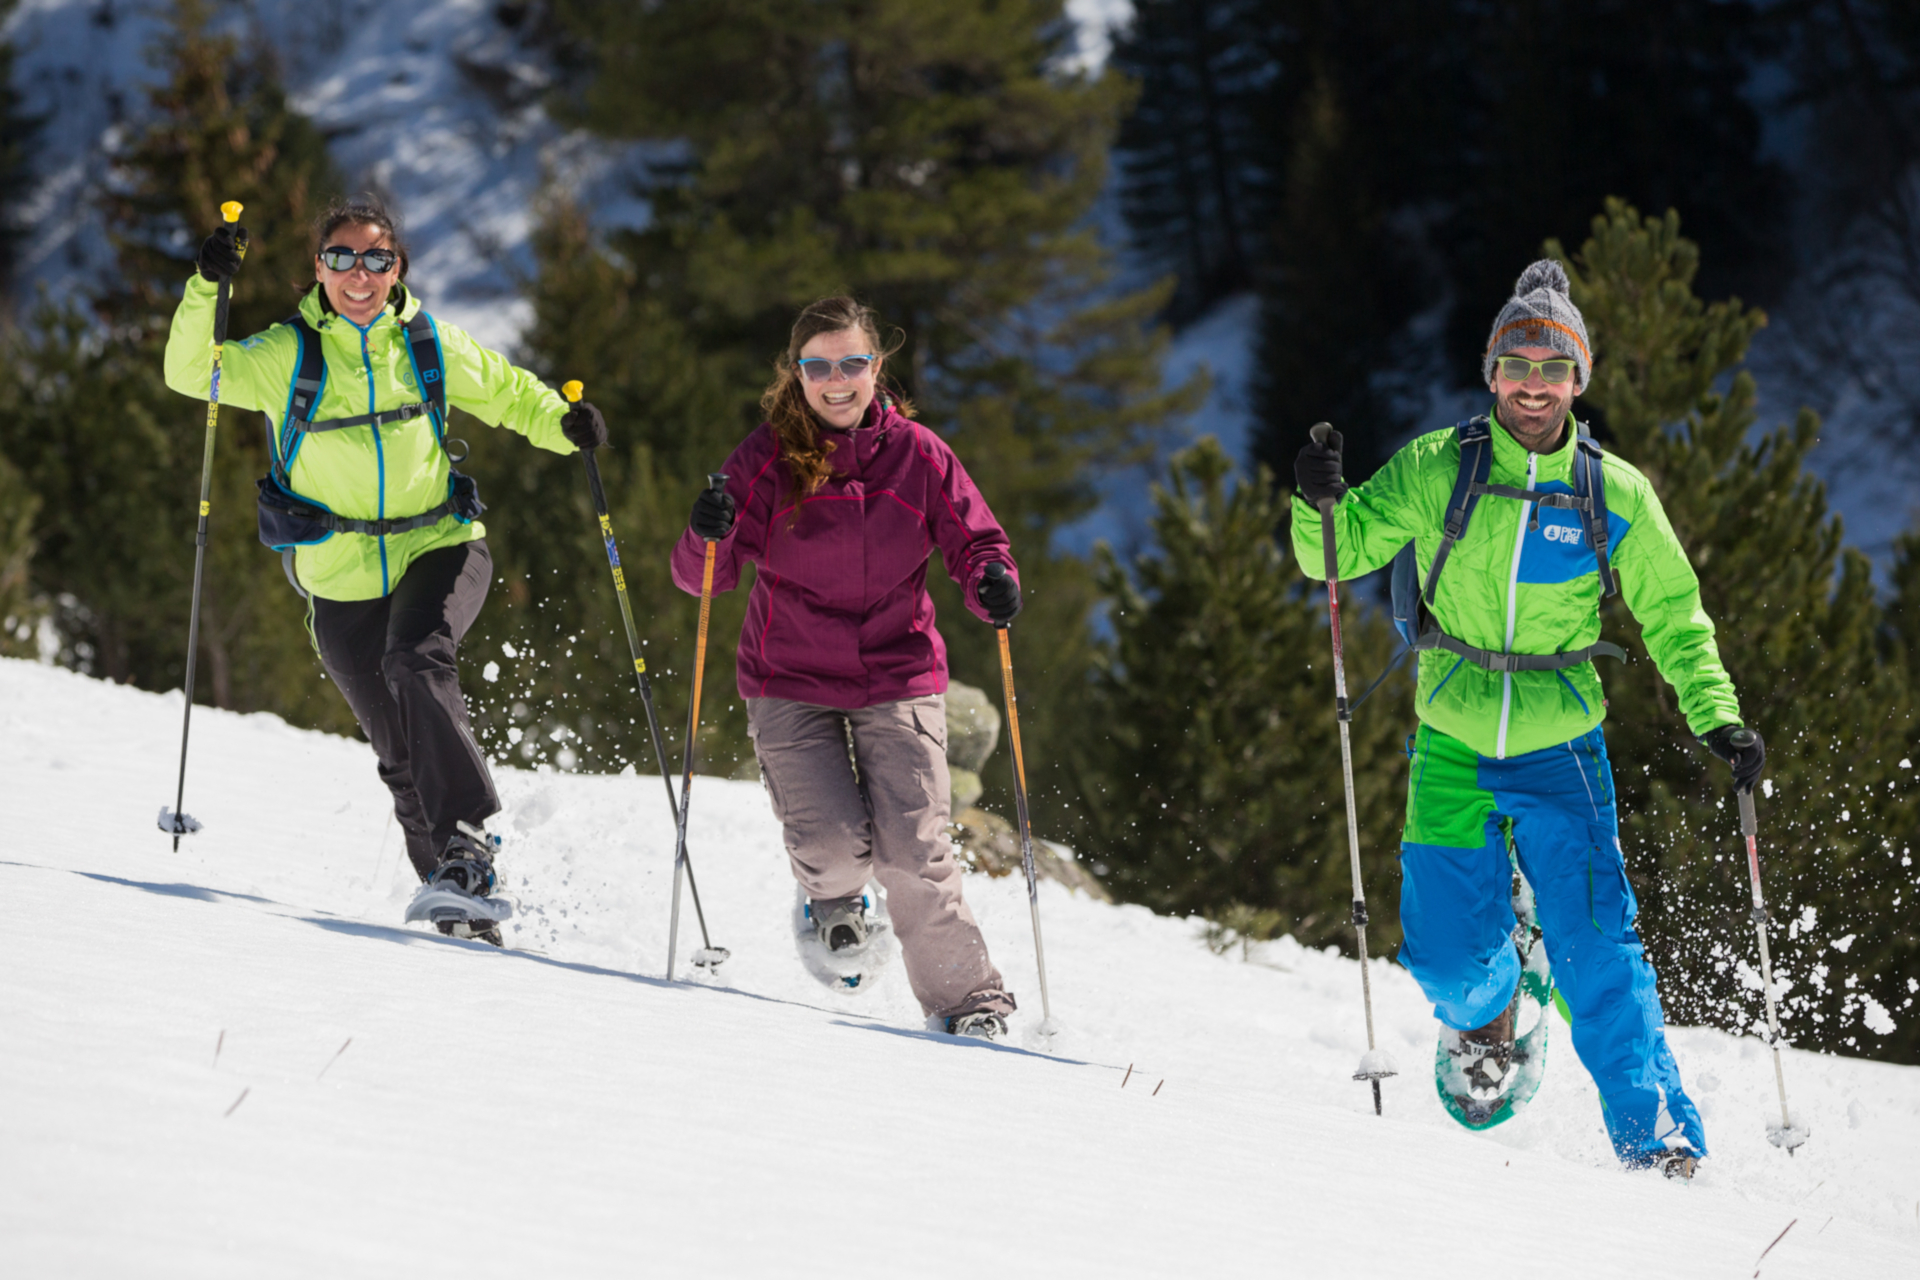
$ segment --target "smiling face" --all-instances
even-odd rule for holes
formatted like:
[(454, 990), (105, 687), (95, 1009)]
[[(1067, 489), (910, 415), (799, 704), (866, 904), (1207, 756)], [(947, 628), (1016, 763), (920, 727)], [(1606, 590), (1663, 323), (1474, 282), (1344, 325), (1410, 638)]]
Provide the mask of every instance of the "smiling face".
[[(381, 313), (398, 268), (378, 274), (368, 271), (363, 262), (344, 272), (331, 270), (315, 255), (315, 277), (325, 290), (328, 302), (336, 312), (363, 328)], [(384, 230), (368, 224), (347, 223), (336, 229), (323, 247), (342, 246), (362, 251), (373, 248), (393, 248), (391, 237)]]
[[(1490, 387), (1496, 395), (1498, 421), (1518, 443), (1533, 453), (1550, 452), (1559, 446), (1572, 401), (1578, 395), (1576, 375), (1559, 384), (1546, 383), (1538, 370), (1532, 370), (1524, 383), (1506, 378), (1497, 361)], [(1520, 347), (1504, 353), (1535, 361), (1564, 358), (1562, 353), (1548, 347)]]
[[(868, 369), (853, 379), (844, 378), (836, 367), (826, 382), (813, 382), (803, 374), (798, 375), (809, 406), (825, 424), (845, 431), (856, 427), (863, 421), (874, 396), (882, 362), (877, 360)], [(875, 353), (878, 345), (873, 336), (858, 326), (815, 335), (805, 343), (798, 354), (798, 360), (821, 358), (836, 362), (846, 356)]]

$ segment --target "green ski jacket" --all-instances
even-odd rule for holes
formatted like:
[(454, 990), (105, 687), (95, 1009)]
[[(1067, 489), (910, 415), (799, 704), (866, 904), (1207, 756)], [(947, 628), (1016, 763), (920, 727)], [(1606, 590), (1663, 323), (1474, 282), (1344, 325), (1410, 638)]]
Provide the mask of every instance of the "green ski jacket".
[[(288, 475), (294, 491), (344, 517), (366, 520), (399, 519), (428, 512), (447, 499), (450, 465), (427, 415), (378, 428), (365, 426), (305, 434)], [(328, 377), (313, 418), (323, 420), (387, 411), (424, 400), (408, 354), (404, 324), (420, 310), (419, 300), (406, 290), (364, 330), (322, 305), (317, 284), (301, 301), (299, 311), (320, 335)], [(506, 426), (542, 448), (564, 454), (576, 451), (559, 426), (567, 405), (556, 392), (449, 323), (436, 322), (444, 363), (447, 401), (493, 426)], [(429, 551), (482, 538), (485, 526), (450, 515), (432, 526), (386, 537), (340, 532), (296, 551), (295, 570), (303, 588), (319, 598), (341, 601), (372, 599), (389, 594), (415, 558)], [(222, 357), (221, 403), (266, 413), (273, 438), (287, 412), (298, 358), (298, 337), (289, 326), (279, 324), (249, 338), (227, 341)], [(211, 377), (216, 286), (194, 273), (174, 316), (165, 357), (165, 382), (176, 392), (205, 401)]]
[[(1598, 565), (1575, 512), (1487, 494), (1478, 500), (1465, 535), (1454, 545), (1437, 582), (1432, 609), (1441, 630), (1473, 646), (1503, 653), (1551, 654), (1585, 647), (1600, 637)], [(1696, 736), (1741, 720), (1735, 690), (1717, 652), (1713, 624), (1703, 609), (1696, 575), (1646, 477), (1610, 452), (1603, 459), (1612, 564), (1625, 603), (1642, 625), (1644, 640)], [(1491, 672), (1453, 653), (1435, 649), (1419, 652), (1416, 702), (1419, 719), (1484, 755), (1502, 759), (1558, 745), (1587, 733), (1604, 719), (1607, 705), (1592, 661), (1561, 671)], [(1396, 453), (1370, 480), (1349, 490), (1333, 511), (1339, 571), (1344, 580), (1382, 568), (1412, 539), (1423, 581), (1432, 563), (1461, 461), (1456, 431), (1451, 428), (1420, 436)], [(1531, 454), (1494, 420), (1491, 482), (1522, 489), (1572, 493), (1573, 432), (1553, 454)], [(1296, 495), (1292, 539), (1303, 570), (1316, 578), (1324, 563), (1320, 512)]]

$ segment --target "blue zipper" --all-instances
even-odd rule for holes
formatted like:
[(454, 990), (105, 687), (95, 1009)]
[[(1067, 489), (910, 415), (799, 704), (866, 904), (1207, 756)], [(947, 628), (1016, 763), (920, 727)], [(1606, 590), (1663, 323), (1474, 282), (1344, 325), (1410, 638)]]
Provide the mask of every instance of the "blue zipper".
[[(354, 324), (360, 335), (360, 341), (369, 394), (368, 413), (377, 413), (377, 400), (368, 344), (368, 336), (373, 325), (364, 327)], [(384, 521), (384, 455), (378, 423), (370, 426), (376, 450), (377, 484), (377, 518)], [(378, 535), (378, 542), (382, 574), (382, 596), (390, 593), (389, 568), (386, 544), (386, 535)], [(373, 324), (379, 323), (377, 317)]]

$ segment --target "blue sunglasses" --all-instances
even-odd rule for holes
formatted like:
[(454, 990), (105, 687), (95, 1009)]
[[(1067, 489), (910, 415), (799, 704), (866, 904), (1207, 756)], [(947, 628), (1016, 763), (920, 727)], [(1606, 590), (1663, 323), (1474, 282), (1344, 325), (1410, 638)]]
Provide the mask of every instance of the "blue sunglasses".
[(828, 381), (836, 369), (845, 380), (852, 381), (869, 371), (876, 358), (871, 354), (853, 354), (835, 361), (817, 357), (797, 360), (797, 366), (811, 382), (820, 383)]

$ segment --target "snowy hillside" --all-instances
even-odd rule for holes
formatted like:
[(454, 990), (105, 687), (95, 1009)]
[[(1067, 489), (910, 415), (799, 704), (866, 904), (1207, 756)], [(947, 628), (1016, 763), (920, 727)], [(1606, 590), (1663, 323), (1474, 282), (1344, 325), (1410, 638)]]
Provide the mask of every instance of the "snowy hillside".
[(1913, 1276), (1920, 1263), (1920, 1071), (1793, 1053), (1787, 1079), (1814, 1137), (1794, 1160), (1764, 1142), (1771, 1073), (1758, 1043), (1680, 1029), (1674, 1046), (1704, 1110), (1715, 1152), (1692, 1187), (1618, 1170), (1607, 1150), (1592, 1089), (1560, 1040), (1536, 1104), (1517, 1122), (1480, 1137), (1452, 1126), (1423, 1075), (1434, 1027), (1405, 973), (1375, 966), (1383, 1041), (1410, 1074), (1388, 1082), (1383, 1120), (1348, 1076), (1363, 1047), (1354, 964), (1281, 941), (1243, 960), (1209, 953), (1194, 925), (1041, 887), (1058, 1035), (1041, 1038), (1025, 894), (1013, 880), (970, 879), (966, 890), (1022, 1006), (1008, 1047), (928, 1034), (896, 965), (866, 997), (837, 997), (802, 974), (786, 923), (792, 894), (775, 825), (757, 786), (702, 778), (695, 785), (691, 844), (716, 940), (735, 952), (717, 981), (662, 982), (672, 833), (657, 780), (503, 773), (506, 880), (523, 907), (504, 952), (399, 926), (408, 877), (367, 748), (256, 716), (197, 711), (187, 808), (208, 825), (173, 855), (153, 816), (172, 795), (181, 703), (32, 664), (0, 661), (0, 770), (10, 822), (0, 873), (0, 1275), (378, 1275), (450, 1263), (471, 1275), (768, 1275), (833, 1269), (912, 1275), (1178, 1276), (1204, 1273), (1402, 1276), (1466, 1270), (1501, 1236), (1542, 1261), (1539, 1276), (1749, 1276), (1767, 1243), (1795, 1223), (1759, 1268), (1765, 1277)]

